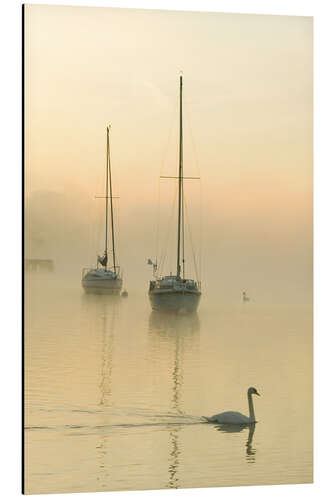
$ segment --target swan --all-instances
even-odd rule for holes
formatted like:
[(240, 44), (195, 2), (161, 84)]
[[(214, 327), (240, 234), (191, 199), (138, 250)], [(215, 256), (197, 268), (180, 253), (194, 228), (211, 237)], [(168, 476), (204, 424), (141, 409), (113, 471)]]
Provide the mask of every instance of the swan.
[(252, 397), (253, 394), (260, 396), (260, 395), (254, 387), (250, 387), (247, 392), (248, 397), (249, 413), (249, 417), (238, 412), (232, 411), (228, 411), (215, 415), (211, 417), (205, 417), (208, 422), (216, 422), (220, 424), (247, 425), (251, 424), (256, 422), (255, 418), (253, 402)]

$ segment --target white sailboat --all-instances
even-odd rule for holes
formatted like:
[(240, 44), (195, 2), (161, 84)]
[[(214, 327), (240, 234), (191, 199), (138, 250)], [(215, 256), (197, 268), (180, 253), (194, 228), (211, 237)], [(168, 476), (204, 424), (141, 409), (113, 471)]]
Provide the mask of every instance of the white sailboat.
[[(122, 275), (119, 266), (116, 265), (115, 246), (114, 221), (111, 174), (110, 147), (110, 143), (109, 134), (111, 126), (107, 125), (107, 141), (106, 148), (107, 152), (105, 196), (105, 250), (103, 256), (97, 256), (97, 264), (95, 268), (85, 268), (82, 272), (82, 285), (85, 291), (89, 293), (109, 293), (119, 295), (122, 287)], [(108, 268), (108, 244), (109, 222), (109, 199), (110, 201), (111, 244), (112, 248), (112, 266)]]
[[(197, 310), (201, 296), (201, 283), (185, 276), (184, 233), (184, 201), (183, 180), (187, 178), (183, 176), (183, 135), (182, 112), (182, 99), (183, 77), (180, 75), (180, 87), (179, 142), (179, 166), (177, 180), (178, 178), (178, 216), (177, 239), (177, 270), (175, 275), (171, 275), (160, 277), (150, 281), (149, 291), (148, 293), (151, 304), (153, 310), (180, 312), (178, 311), (191, 312)], [(157, 271), (157, 263), (153, 263), (150, 258), (147, 263), (153, 265), (154, 273)], [(181, 249), (182, 251), (182, 266), (181, 263)]]

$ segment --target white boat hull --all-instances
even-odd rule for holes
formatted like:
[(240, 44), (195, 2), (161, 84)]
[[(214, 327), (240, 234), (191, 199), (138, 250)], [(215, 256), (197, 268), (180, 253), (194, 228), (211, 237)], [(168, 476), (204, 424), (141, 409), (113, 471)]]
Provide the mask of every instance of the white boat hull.
[(100, 273), (100, 276), (94, 271), (85, 274), (82, 279), (82, 285), (84, 289), (87, 293), (103, 293), (114, 294), (119, 295), (121, 291), (122, 287), (122, 278), (118, 275), (110, 275), (110, 273)]

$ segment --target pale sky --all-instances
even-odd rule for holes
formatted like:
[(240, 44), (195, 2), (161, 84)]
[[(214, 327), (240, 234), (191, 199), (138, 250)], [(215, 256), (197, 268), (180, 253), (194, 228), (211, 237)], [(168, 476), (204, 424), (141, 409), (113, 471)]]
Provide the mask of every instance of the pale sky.
[[(312, 300), (312, 99), (313, 83), (312, 18), (301, 17), (157, 11), (85, 7), (27, 6), (25, 15), (26, 31), (26, 154), (25, 158), (28, 242), (32, 233), (42, 242), (38, 251), (63, 263), (68, 255), (78, 267), (92, 263), (100, 245), (103, 205), (93, 197), (103, 192), (105, 160), (105, 128), (111, 122), (111, 146), (114, 192), (121, 197), (116, 201), (118, 254), (129, 283), (145, 289), (150, 276), (145, 258), (154, 257), (159, 174), (175, 175), (177, 171), (178, 103), (179, 72), (184, 72), (184, 175), (200, 175), (201, 181), (187, 181), (185, 188), (195, 248), (200, 246), (199, 214), (202, 213), (202, 289), (215, 290), (221, 285), (225, 296), (245, 287), (264, 300), (284, 299), (285, 294), (299, 302)], [(175, 186), (174, 181), (160, 181), (160, 247), (166, 234)], [(171, 237), (169, 267), (175, 269), (175, 251)], [(36, 247), (29, 246), (31, 253), (37, 252)]]

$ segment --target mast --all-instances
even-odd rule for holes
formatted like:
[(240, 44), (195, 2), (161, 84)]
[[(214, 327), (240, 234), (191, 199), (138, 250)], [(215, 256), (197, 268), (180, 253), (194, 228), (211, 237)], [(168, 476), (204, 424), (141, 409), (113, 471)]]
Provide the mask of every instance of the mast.
[(109, 174), (109, 150), (108, 131), (108, 127), (107, 129), (107, 151), (106, 172), (106, 176), (105, 197), (105, 257), (106, 255), (105, 269), (107, 269), (107, 260), (108, 240), (108, 194)]
[(185, 237), (184, 218), (184, 213), (185, 215), (184, 208), (184, 188), (183, 179), (182, 182), (182, 276), (184, 280), (185, 278)]
[(181, 230), (182, 208), (183, 182), (183, 141), (182, 118), (182, 74), (180, 77), (180, 127), (179, 134), (180, 132), (179, 141), (179, 165), (178, 188), (178, 229), (177, 252), (177, 279), (180, 279), (181, 271), (180, 258), (181, 236)]
[(111, 174), (110, 148), (109, 133), (111, 126), (112, 125), (108, 125), (107, 130), (107, 139), (108, 161), (108, 178), (109, 182), (110, 202), (111, 226), (112, 245), (113, 263), (113, 267), (115, 273), (116, 271), (115, 248), (114, 226), (113, 205), (112, 189)]

